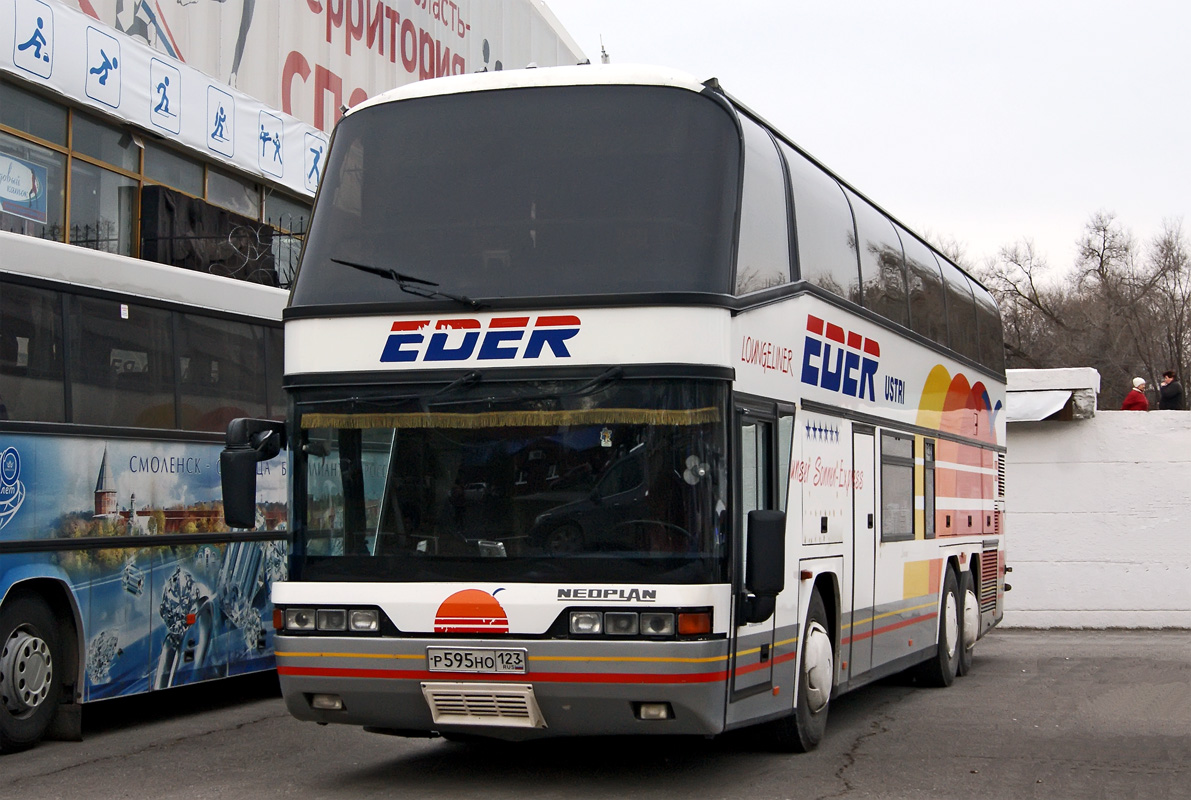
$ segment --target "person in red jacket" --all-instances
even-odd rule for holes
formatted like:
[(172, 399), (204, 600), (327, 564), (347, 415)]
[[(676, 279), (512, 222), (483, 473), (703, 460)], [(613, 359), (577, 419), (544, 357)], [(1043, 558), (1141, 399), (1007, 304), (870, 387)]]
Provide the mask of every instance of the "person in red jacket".
[(1126, 396), (1121, 407), (1122, 410), (1128, 410), (1149, 411), (1149, 403), (1145, 393), (1146, 383), (1142, 378), (1137, 377), (1133, 379), (1133, 387)]

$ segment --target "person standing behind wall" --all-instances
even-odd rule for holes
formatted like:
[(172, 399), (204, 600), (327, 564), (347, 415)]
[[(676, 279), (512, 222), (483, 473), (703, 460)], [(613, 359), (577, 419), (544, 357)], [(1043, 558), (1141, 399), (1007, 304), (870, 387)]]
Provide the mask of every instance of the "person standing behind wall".
[(1185, 410), (1183, 390), (1175, 372), (1168, 369), (1163, 375), (1159, 390), (1158, 410)]
[(1145, 393), (1146, 384), (1143, 378), (1137, 377), (1133, 379), (1133, 387), (1126, 396), (1121, 406), (1121, 410), (1149, 411), (1149, 403)]

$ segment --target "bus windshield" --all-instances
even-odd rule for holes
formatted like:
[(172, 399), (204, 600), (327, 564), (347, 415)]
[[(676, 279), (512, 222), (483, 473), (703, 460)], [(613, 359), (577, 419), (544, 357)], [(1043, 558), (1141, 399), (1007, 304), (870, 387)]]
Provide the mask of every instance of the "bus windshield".
[[(731, 257), (740, 157), (739, 135), (731, 114), (715, 101), (689, 91), (653, 86), (569, 86), (494, 91), (413, 99), (366, 108), (346, 117), (337, 128), (293, 296), (293, 306), (375, 302), (398, 304), (424, 301), (426, 290), (477, 299), (674, 292), (731, 293)], [(423, 279), (416, 283), (385, 279), (391, 273)]]
[(726, 384), (686, 380), (596, 380), (516, 382), (494, 390), (481, 384), (459, 393), (430, 389), (396, 398), (355, 397), (344, 402), (313, 400), (298, 403), (302, 445), (297, 451), (294, 579), (337, 581), (452, 581), (456, 580), (718, 582), (726, 580), (726, 467), (725, 432)]

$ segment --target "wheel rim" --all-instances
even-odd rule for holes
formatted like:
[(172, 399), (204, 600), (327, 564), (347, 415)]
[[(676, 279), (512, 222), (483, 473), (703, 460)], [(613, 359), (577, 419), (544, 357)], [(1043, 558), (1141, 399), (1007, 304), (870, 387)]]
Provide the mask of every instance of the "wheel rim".
[(805, 673), (807, 694), (807, 706), (811, 713), (818, 713), (826, 707), (830, 699), (833, 676), (833, 656), (830, 636), (819, 622), (812, 622), (808, 629), (803, 668)]
[(44, 702), (49, 695), (53, 680), (53, 667), (50, 649), (46, 641), (24, 630), (18, 629), (12, 633), (0, 654), (0, 695), (7, 710), (16, 715), (24, 715), (33, 711)]
[(972, 649), (977, 640), (979, 624), (979, 614), (978, 601), (974, 592), (970, 590), (965, 592), (964, 605), (963, 645), (966, 651)]
[(947, 592), (945, 599), (945, 646), (948, 657), (952, 658), (956, 655), (959, 636), (959, 622), (957, 612), (957, 598), (953, 592)]

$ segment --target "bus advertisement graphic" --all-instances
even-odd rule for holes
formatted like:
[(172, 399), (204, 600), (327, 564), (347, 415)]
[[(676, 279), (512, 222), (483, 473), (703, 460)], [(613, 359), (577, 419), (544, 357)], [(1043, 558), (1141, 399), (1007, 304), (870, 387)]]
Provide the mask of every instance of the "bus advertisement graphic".
[[(279, 459), (261, 464), (256, 530), (277, 532), (279, 539), (263, 541), (225, 541), (234, 537), (223, 522), (217, 445), (76, 437), (51, 438), (31, 435), (5, 437), (0, 443), (0, 541), (71, 539), (81, 545), (15, 556), (11, 562), (36, 563), (64, 573), (72, 586), (84, 624), (86, 673), (85, 697), (89, 701), (273, 667), (268, 586), (285, 576), (285, 467)], [(202, 542), (202, 534), (222, 534), (224, 541)], [(102, 538), (113, 538), (113, 547), (97, 546)], [(170, 537), (182, 537), (177, 545), (168, 543)]]

